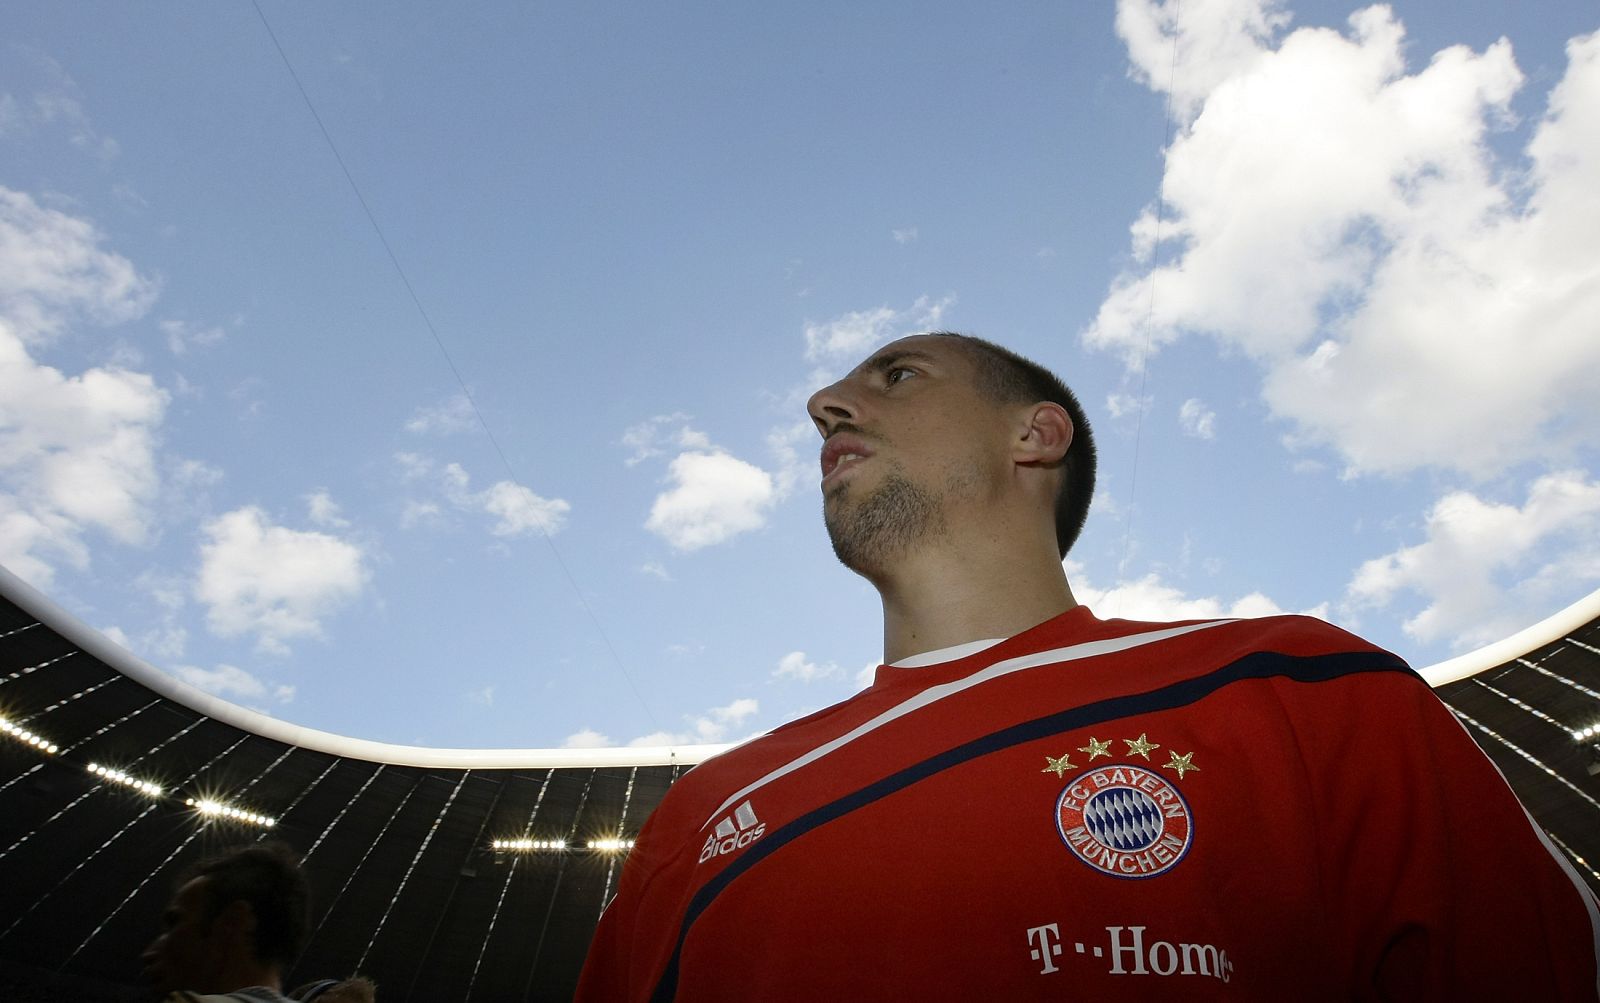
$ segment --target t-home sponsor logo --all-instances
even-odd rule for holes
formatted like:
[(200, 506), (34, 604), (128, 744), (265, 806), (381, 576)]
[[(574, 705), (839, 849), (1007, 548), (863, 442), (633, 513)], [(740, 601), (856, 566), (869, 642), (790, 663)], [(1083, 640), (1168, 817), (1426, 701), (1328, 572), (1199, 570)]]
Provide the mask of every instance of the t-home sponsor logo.
[(703, 863), (719, 855), (730, 853), (743, 848), (761, 837), (765, 831), (765, 824), (759, 821), (750, 801), (746, 800), (737, 807), (731, 816), (721, 819), (712, 833), (708, 837), (699, 856), (699, 862)]
[[(1107, 973), (1113, 975), (1169, 977), (1206, 976), (1229, 982), (1235, 967), (1226, 951), (1214, 945), (1147, 939), (1145, 926), (1108, 926), (1104, 928), (1106, 940), (1100, 943), (1075, 942), (1070, 945), (1072, 954), (1097, 959)], [(1040, 963), (1039, 974), (1046, 975), (1061, 971), (1063, 966), (1057, 962), (1067, 951), (1057, 923), (1029, 928), (1026, 933), (1031, 959)]]

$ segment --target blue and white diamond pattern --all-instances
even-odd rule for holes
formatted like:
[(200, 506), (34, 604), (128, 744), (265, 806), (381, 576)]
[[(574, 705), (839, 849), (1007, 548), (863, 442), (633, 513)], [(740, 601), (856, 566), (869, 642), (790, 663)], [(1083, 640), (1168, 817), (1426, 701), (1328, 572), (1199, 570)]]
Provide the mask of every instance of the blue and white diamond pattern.
[(1123, 852), (1143, 850), (1156, 842), (1164, 828), (1162, 814), (1152, 798), (1138, 790), (1122, 787), (1116, 787), (1099, 792), (1085, 805), (1084, 821), (1091, 834), (1104, 845)]

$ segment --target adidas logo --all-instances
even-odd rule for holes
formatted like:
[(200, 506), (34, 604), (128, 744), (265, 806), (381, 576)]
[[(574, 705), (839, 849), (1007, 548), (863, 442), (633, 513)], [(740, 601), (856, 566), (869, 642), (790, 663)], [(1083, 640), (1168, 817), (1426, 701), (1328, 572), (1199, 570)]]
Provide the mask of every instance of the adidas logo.
[(759, 821), (750, 802), (746, 800), (736, 808), (731, 817), (726, 817), (720, 820), (712, 834), (708, 836), (699, 857), (701, 863), (719, 855), (733, 852), (743, 848), (761, 837), (765, 831), (765, 824)]

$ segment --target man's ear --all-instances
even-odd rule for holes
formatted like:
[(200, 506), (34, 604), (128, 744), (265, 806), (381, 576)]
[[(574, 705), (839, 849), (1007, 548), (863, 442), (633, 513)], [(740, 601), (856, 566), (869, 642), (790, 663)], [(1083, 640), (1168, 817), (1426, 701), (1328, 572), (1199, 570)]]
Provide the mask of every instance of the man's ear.
[(1031, 406), (1024, 414), (1025, 424), (1019, 437), (1014, 444), (1014, 458), (1016, 462), (1033, 465), (1057, 463), (1064, 457), (1072, 441), (1074, 431), (1071, 419), (1060, 405), (1050, 402), (1040, 402)]

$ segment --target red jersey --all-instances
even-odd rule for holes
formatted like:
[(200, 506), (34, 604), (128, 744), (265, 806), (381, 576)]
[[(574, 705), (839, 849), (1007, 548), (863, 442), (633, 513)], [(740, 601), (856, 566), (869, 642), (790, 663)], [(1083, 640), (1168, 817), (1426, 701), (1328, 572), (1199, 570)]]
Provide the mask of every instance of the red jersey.
[(1596, 999), (1600, 917), (1589, 891), (1533, 825), (1502, 778), (1428, 686), (1395, 656), (1311, 617), (1159, 624), (1099, 620), (1082, 606), (978, 653), (921, 669), (881, 667), (867, 691), (705, 762), (678, 781), (641, 831), (591, 948), (577, 996), (587, 1001), (903, 999)]

